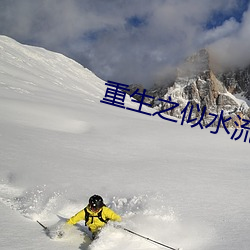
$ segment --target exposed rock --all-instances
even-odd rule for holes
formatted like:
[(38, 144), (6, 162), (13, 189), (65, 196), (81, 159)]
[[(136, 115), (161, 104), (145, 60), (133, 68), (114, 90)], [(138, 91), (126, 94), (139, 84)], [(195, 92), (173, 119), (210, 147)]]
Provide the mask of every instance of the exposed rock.
[(230, 93), (235, 94), (239, 93), (241, 94), (249, 100), (250, 100), (250, 66), (247, 67), (243, 69), (229, 70), (226, 72), (222, 73), (218, 73), (218, 79), (219, 79), (223, 82)]
[[(220, 115), (222, 109), (224, 111), (223, 115), (225, 119), (231, 117), (232, 119), (225, 124), (229, 127), (240, 127), (242, 118), (249, 119), (250, 110), (245, 101), (237, 99), (233, 94), (236, 93), (243, 93), (245, 97), (250, 97), (250, 92), (249, 88), (250, 82), (250, 67), (244, 70), (233, 71), (221, 74), (215, 74), (211, 68), (210, 62), (209, 53), (206, 49), (202, 49), (197, 53), (186, 59), (186, 60), (177, 70), (177, 76), (171, 87), (163, 86), (159, 87), (155, 86), (151, 89), (147, 91), (147, 94), (155, 97), (154, 101), (147, 99), (143, 101), (153, 104), (151, 105), (159, 110), (163, 110), (168, 108), (172, 105), (158, 99), (168, 100), (171, 96), (171, 100), (179, 104), (179, 106), (173, 110), (168, 111), (167, 114), (178, 118), (183, 118), (181, 112), (190, 101), (191, 104), (188, 108), (186, 117), (186, 121), (192, 104), (193, 106), (192, 114), (191, 118), (200, 118), (202, 111), (206, 106), (206, 112), (202, 122), (204, 125), (209, 123), (214, 117), (208, 114), (210, 113)], [(218, 125), (214, 123), (213, 125)]]

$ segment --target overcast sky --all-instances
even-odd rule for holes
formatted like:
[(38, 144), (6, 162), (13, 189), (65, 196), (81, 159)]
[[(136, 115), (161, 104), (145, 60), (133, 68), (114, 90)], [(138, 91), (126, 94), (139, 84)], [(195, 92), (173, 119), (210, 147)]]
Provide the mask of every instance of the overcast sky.
[(250, 62), (250, 15), (249, 0), (0, 0), (0, 33), (11, 37), (22, 43), (40, 46), (55, 51), (60, 52), (76, 60), (105, 80), (111, 80), (129, 84), (134, 83), (140, 83), (147, 87), (151, 84), (165, 78), (169, 69), (177, 65), (180, 61), (201, 48), (210, 46), (220, 62), (237, 64)]

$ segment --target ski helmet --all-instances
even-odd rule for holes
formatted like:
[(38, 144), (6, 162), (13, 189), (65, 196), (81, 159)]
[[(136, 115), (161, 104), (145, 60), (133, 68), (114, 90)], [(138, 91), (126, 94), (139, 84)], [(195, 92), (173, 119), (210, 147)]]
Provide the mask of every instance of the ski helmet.
[(89, 200), (89, 204), (90, 208), (94, 210), (98, 210), (103, 207), (104, 204), (103, 201), (102, 197), (98, 195), (95, 195), (91, 196)]

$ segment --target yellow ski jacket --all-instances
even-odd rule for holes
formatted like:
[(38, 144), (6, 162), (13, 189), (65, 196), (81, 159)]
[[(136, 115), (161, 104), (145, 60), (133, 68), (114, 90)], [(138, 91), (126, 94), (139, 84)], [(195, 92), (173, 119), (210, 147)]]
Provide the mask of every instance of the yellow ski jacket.
[[(96, 232), (106, 224), (104, 221), (113, 220), (111, 221), (116, 221), (120, 222), (121, 221), (121, 217), (112, 210), (109, 208), (105, 206), (103, 206), (99, 211), (95, 212), (91, 211), (88, 207), (85, 208), (89, 214), (89, 216), (88, 221), (85, 221), (86, 224), (92, 233), (94, 233)], [(67, 224), (69, 224), (73, 225), (80, 221), (81, 220), (85, 220), (85, 210), (83, 209), (73, 216), (67, 221)], [(101, 211), (101, 216), (102, 220), (101, 221), (98, 217), (98, 214), (99, 216)]]

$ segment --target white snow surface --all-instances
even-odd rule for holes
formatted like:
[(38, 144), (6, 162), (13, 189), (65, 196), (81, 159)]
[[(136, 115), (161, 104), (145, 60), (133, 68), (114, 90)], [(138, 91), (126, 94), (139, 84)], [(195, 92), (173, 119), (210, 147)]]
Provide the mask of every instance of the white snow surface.
[[(1, 157), (0, 170), (0, 204), (1, 220), (0, 249), (36, 249), (129, 250), (144, 250), (163, 249), (165, 248), (108, 224), (102, 231), (98, 239), (91, 243), (85, 233), (84, 221), (65, 230), (65, 235), (62, 239), (48, 237), (36, 221), (37, 219), (53, 230), (58, 225), (63, 225), (65, 221), (57, 217), (69, 218), (85, 206), (90, 196), (94, 194), (102, 195), (106, 204), (123, 217), (122, 226), (166, 245), (185, 250), (250, 250), (250, 189), (249, 142), (231, 140), (222, 128), (217, 135), (209, 132), (216, 128), (200, 129), (199, 127), (191, 128), (189, 124), (183, 126), (163, 119), (157, 116), (149, 116), (128, 110), (101, 103), (107, 87), (104, 82), (87, 69), (62, 55), (39, 48), (22, 45), (7, 37), (0, 35), (0, 153)], [(137, 109), (139, 105), (126, 96), (125, 107), (129, 106)], [(152, 113), (156, 111), (147, 110)]]

